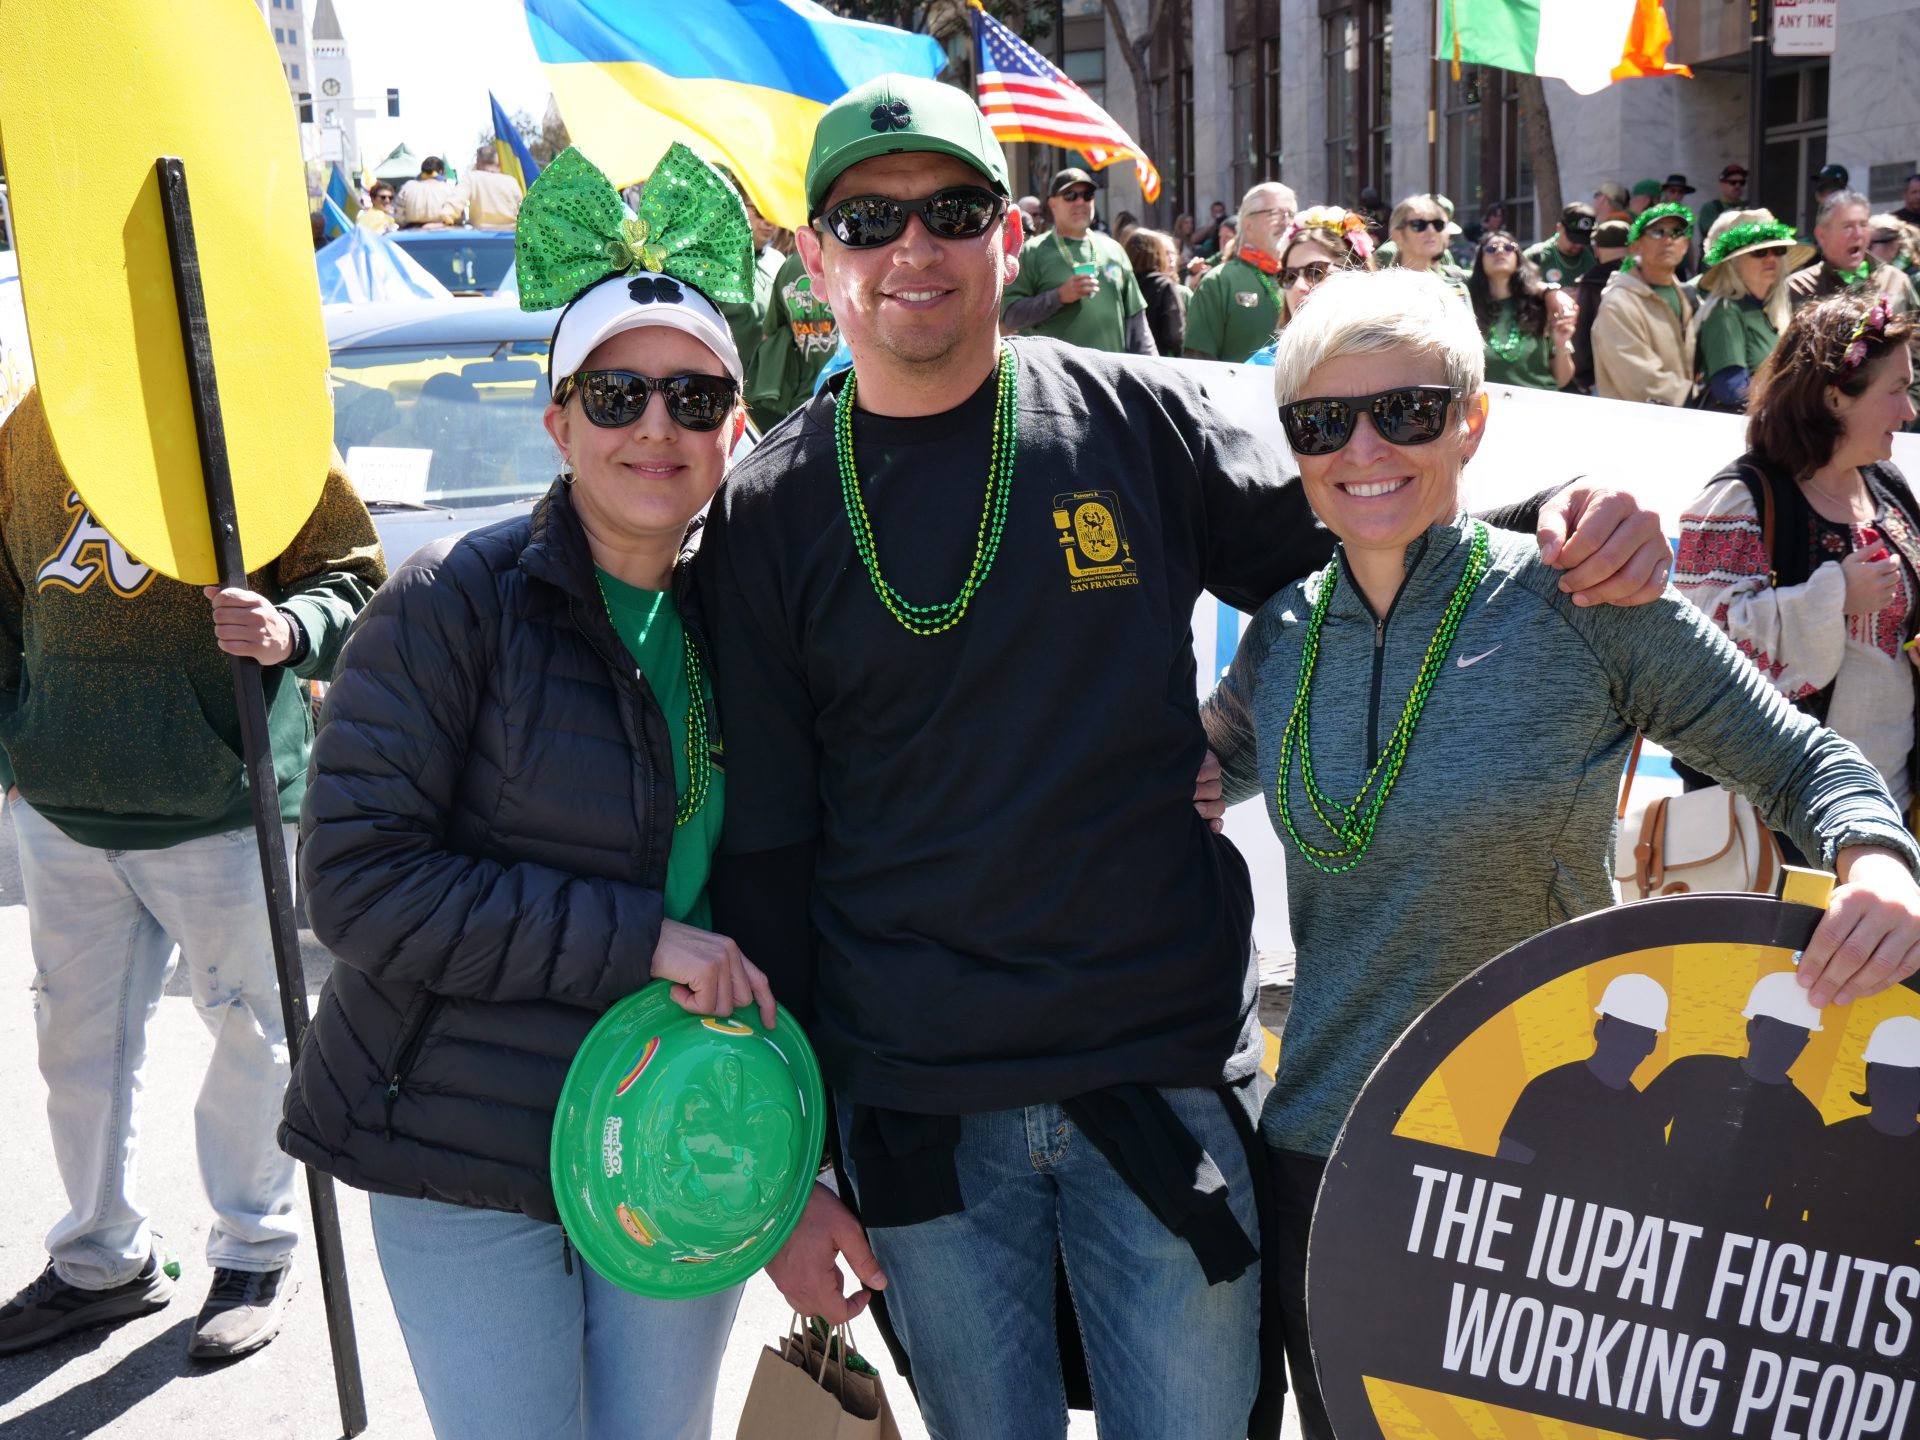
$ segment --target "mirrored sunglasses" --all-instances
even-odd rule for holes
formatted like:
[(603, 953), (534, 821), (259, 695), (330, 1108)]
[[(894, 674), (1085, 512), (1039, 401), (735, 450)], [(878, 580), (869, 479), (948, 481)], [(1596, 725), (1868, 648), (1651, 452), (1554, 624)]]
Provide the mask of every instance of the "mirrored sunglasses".
[(1446, 385), (1405, 386), (1359, 397), (1311, 397), (1279, 406), (1279, 415), (1291, 446), (1300, 455), (1319, 456), (1335, 453), (1351, 441), (1359, 414), (1368, 413), (1377, 432), (1388, 444), (1409, 447), (1433, 442), (1445, 431), (1454, 391)]
[(839, 243), (850, 248), (867, 248), (895, 241), (905, 230), (909, 217), (918, 215), (928, 232), (940, 239), (959, 240), (976, 238), (986, 233), (1004, 213), (1005, 201), (983, 186), (947, 187), (916, 201), (877, 195), (854, 196), (836, 203), (825, 212), (820, 221)]
[(562, 381), (553, 396), (556, 404), (564, 406), (572, 394), (578, 391), (587, 420), (602, 428), (624, 428), (640, 418), (653, 391), (662, 393), (669, 417), (684, 429), (705, 432), (719, 428), (733, 409), (739, 388), (730, 377), (686, 374), (654, 378), (623, 370), (577, 371)]
[(1075, 187), (1060, 192), (1058, 197), (1070, 202), (1081, 203), (1089, 203), (1095, 200), (1098, 192), (1092, 187)]
[(1678, 225), (1656, 225), (1643, 232), (1643, 236), (1669, 242), (1689, 238), (1690, 230), (1686, 227)]

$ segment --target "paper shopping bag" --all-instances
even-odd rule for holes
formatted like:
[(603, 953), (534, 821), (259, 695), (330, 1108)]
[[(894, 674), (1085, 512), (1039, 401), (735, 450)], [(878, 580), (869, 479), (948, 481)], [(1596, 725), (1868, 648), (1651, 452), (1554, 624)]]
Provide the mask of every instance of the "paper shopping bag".
[(787, 1337), (761, 1351), (735, 1440), (900, 1440), (900, 1434), (878, 1374), (852, 1349), (850, 1330), (802, 1327), (797, 1315)]

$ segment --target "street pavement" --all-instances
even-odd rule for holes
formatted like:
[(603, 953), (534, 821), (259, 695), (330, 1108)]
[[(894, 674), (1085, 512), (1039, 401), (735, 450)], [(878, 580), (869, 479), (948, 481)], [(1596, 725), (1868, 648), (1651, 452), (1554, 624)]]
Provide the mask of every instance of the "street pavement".
[[(184, 974), (175, 973), (154, 1024), (141, 1114), (140, 1193), (183, 1272), (172, 1304), (162, 1312), (111, 1329), (87, 1331), (28, 1354), (0, 1358), (0, 1435), (7, 1440), (56, 1440), (95, 1435), (127, 1440), (188, 1436), (201, 1440), (321, 1440), (341, 1434), (319, 1280), (308, 1263), (281, 1336), (257, 1354), (222, 1366), (190, 1365), (184, 1357), (192, 1320), (211, 1280), (203, 1253), (209, 1216), (195, 1166), (191, 1110), (212, 1044), (186, 991)], [(42, 1082), (35, 1065), (28, 934), (9, 817), (0, 820), (0, 1295), (10, 1294), (33, 1278), (44, 1264), (43, 1234), (66, 1208), (47, 1133)], [(432, 1440), (430, 1429), (380, 1275), (362, 1192), (336, 1186), (372, 1440)], [(760, 1350), (786, 1329), (790, 1313), (771, 1284), (759, 1275), (748, 1286), (722, 1368), (713, 1435), (733, 1437)], [(855, 1323), (856, 1344), (882, 1371), (905, 1440), (925, 1440), (926, 1431), (869, 1318)], [(303, 931), (308, 995), (315, 995), (331, 961)], [(1073, 1414), (1071, 1440), (1090, 1440), (1097, 1432), (1089, 1414)]]

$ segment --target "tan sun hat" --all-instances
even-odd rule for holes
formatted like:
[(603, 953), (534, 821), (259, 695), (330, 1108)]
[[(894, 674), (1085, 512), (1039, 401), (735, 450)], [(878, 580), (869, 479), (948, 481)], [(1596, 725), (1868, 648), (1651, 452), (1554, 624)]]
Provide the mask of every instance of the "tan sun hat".
[(1708, 234), (1704, 252), (1705, 267), (1701, 279), (1702, 290), (1707, 288), (1721, 267), (1740, 256), (1768, 249), (1786, 248), (1784, 272), (1791, 273), (1805, 267), (1817, 253), (1815, 247), (1798, 239), (1791, 225), (1779, 221), (1765, 208), (1728, 211), (1716, 219)]

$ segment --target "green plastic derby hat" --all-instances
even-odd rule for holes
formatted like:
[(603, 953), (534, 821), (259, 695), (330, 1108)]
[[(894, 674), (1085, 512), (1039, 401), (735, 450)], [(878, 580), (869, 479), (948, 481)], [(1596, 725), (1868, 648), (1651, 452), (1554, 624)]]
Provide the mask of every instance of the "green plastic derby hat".
[(775, 1031), (765, 1031), (751, 1006), (725, 1018), (692, 1015), (673, 1002), (669, 982), (657, 981), (614, 1005), (587, 1035), (563, 1084), (551, 1139), (551, 1177), (560, 1218), (575, 1248), (599, 1275), (633, 1292), (655, 1298), (686, 1298), (715, 1293), (742, 1281), (769, 1262), (796, 1226), (812, 1189), (824, 1137), (824, 1091), (816, 1057), (797, 1023), (781, 1008)]
[(889, 73), (849, 91), (820, 114), (804, 180), (810, 218), (817, 217), (835, 180), (853, 164), (879, 155), (922, 152), (949, 154), (979, 169), (1003, 197), (1010, 192), (1005, 155), (986, 118), (966, 91), (934, 80)]

